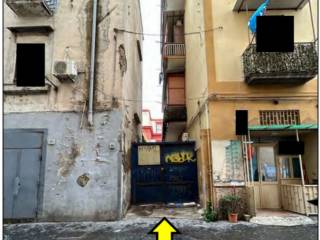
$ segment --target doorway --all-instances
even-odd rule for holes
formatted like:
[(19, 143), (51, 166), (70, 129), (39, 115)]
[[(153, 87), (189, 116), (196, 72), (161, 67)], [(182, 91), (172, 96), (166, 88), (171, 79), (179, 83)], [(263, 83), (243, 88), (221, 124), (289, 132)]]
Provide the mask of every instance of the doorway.
[(185, 142), (181, 143), (175, 142), (163, 142), (161, 143), (141, 143), (132, 145), (132, 199), (133, 204), (169, 203), (183, 203), (198, 202), (198, 192), (197, 161), (195, 151), (195, 142)]
[(4, 217), (6, 219), (33, 219), (37, 218), (39, 212), (42, 199), (43, 182), (44, 152), (45, 130), (39, 129), (5, 129), (4, 134)]
[(281, 207), (280, 197), (279, 180), (278, 173), (277, 169), (278, 169), (275, 153), (275, 149), (274, 145), (255, 145), (255, 153), (252, 160), (252, 168), (254, 183), (254, 191), (256, 208), (265, 209), (280, 209)]

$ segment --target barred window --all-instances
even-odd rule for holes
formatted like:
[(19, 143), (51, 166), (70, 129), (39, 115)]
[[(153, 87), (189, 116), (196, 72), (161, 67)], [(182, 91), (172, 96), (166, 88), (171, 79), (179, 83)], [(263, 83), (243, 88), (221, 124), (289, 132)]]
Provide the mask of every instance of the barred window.
[(289, 124), (300, 124), (300, 117), (299, 110), (273, 110), (271, 111), (260, 111), (260, 124), (263, 125), (270, 125)]

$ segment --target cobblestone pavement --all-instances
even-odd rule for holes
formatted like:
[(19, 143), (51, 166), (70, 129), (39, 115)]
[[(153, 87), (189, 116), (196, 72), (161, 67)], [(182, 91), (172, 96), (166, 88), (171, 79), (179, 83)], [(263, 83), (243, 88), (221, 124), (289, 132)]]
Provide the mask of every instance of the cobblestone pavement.
[[(40, 223), (14, 224), (4, 225), (4, 239), (7, 240), (112, 240), (147, 240), (152, 239), (156, 240), (156, 236), (147, 234), (151, 229), (160, 219), (156, 218), (141, 219), (137, 218), (115, 222), (95, 222), (73, 223)], [(279, 226), (269, 226), (253, 224), (254, 223), (241, 222), (237, 224), (232, 224), (223, 221), (212, 223), (206, 223), (200, 220), (174, 219), (170, 221), (179, 229), (182, 234), (173, 236), (177, 240), (193, 240), (198, 239), (211, 240), (302, 240), (317, 240), (317, 224), (311, 224), (287, 227)]]

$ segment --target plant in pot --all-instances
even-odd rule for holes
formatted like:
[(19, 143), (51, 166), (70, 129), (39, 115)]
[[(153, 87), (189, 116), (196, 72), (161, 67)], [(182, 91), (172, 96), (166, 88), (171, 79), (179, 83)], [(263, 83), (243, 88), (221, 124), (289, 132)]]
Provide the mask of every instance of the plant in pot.
[(224, 196), (221, 200), (220, 205), (221, 203), (221, 209), (225, 212), (221, 213), (226, 217), (225, 215), (227, 215), (229, 222), (236, 223), (238, 222), (238, 214), (240, 210), (241, 206), (241, 197), (233, 193), (234, 194), (229, 194)]

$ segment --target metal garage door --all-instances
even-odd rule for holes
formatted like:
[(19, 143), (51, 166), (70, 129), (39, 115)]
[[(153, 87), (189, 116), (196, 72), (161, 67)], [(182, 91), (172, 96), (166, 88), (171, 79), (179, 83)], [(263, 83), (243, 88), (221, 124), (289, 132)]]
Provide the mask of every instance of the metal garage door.
[(42, 156), (43, 132), (35, 130), (15, 130), (12, 129), (4, 131), (4, 219), (31, 219), (37, 216), (38, 203), (39, 195), (38, 197), (40, 182), (40, 173)]
[(132, 199), (133, 203), (177, 203), (197, 201), (198, 197), (197, 170), (197, 162), (194, 150), (195, 145), (192, 141), (188, 143), (159, 143), (155, 144), (151, 143), (145, 144), (133, 144), (132, 149)]

